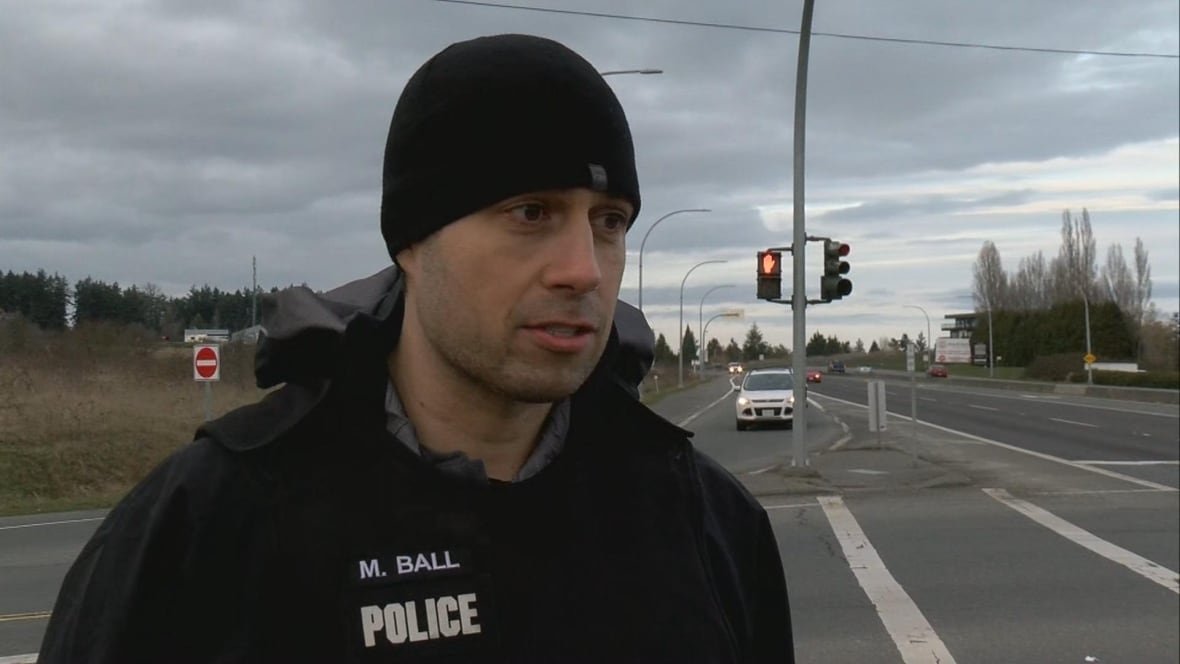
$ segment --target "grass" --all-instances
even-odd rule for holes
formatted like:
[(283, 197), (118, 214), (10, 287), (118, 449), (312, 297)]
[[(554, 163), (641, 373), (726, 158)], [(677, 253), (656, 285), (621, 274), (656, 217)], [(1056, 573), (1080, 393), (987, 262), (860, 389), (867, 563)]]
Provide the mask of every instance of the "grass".
[[(0, 354), (0, 515), (101, 507), (112, 505), (161, 460), (191, 439), (195, 430), (204, 418), (204, 387), (192, 381), (191, 348), (132, 346), (120, 349), (83, 344), (68, 346), (52, 342)], [(222, 380), (212, 386), (212, 411), (215, 416), (260, 398), (264, 392), (253, 386), (252, 348), (227, 346), (223, 348)]]

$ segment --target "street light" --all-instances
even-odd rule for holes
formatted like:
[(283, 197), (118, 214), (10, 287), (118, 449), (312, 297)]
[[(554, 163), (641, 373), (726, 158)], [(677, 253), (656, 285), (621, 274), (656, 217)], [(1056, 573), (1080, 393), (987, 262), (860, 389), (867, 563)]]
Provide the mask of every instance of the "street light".
[(702, 296), (699, 307), (698, 316), (698, 332), (702, 337), (698, 346), (698, 358), (701, 371), (703, 372), (705, 360), (704, 352), (703, 313), (703, 304), (708, 295), (717, 290), (724, 288), (729, 288), (736, 287), (732, 284), (726, 284), (713, 287)]
[(680, 337), (678, 356), (678, 386), (683, 387), (684, 334), (683, 311), (684, 286), (689, 276), (697, 268), (707, 264), (724, 263), (729, 262), (725, 260), (708, 260), (697, 264), (690, 268), (682, 280), (680, 291), (679, 323), (677, 331)]
[(930, 319), (928, 314), (925, 309), (917, 305), (901, 305), (906, 308), (914, 308), (920, 310), (925, 316), (927, 324), (927, 348), (928, 352), (927, 363), (927, 368), (932, 363), (934, 350), (932, 344)]
[(740, 312), (732, 311), (717, 314), (713, 316), (707, 321), (704, 324), (702, 331), (702, 337), (704, 337), (708, 326), (713, 320), (724, 317), (731, 318), (739, 318), (743, 315)]
[(679, 209), (666, 214), (655, 221), (645, 234), (642, 240), (639, 255), (639, 277), (638, 300), (638, 308), (643, 312), (643, 302), (642, 298), (643, 286), (643, 252), (648, 236), (657, 225), (665, 219), (680, 213), (695, 212), (712, 212), (708, 209)]
[(600, 76), (604, 76), (627, 74), (636, 74), (645, 75), (662, 74), (664, 70), (649, 68), (639, 69), (616, 70), (600, 72)]

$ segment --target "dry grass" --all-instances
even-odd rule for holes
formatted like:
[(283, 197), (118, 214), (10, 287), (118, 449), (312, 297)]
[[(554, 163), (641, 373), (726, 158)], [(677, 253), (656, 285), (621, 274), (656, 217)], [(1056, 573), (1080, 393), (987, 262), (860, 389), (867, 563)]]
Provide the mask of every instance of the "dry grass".
[[(10, 323), (0, 331), (0, 515), (110, 505), (170, 453), (188, 441), (204, 418), (204, 386), (192, 381), (191, 348), (157, 343), (127, 330), (105, 327), (88, 328), (55, 335), (41, 333)], [(222, 380), (212, 386), (213, 416), (259, 399), (264, 393), (253, 385), (253, 346), (223, 346)]]

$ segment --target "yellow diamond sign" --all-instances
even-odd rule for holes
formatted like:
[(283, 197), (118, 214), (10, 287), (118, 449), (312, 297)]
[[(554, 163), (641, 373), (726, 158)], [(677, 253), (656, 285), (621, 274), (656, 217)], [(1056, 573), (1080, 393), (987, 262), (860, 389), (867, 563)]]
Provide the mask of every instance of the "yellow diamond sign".
[(1086, 364), (1090, 364), (1094, 363), (1097, 359), (1097, 357), (1091, 353), (1087, 353), (1083, 359)]

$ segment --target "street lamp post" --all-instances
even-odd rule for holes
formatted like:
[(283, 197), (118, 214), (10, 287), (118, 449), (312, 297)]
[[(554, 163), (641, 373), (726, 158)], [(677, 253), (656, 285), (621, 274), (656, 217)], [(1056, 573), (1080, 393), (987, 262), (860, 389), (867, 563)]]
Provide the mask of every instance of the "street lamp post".
[(690, 268), (682, 280), (680, 292), (679, 322), (677, 332), (679, 336), (680, 340), (678, 352), (678, 386), (683, 388), (684, 360), (684, 333), (683, 312), (684, 286), (690, 274), (696, 269), (704, 265), (729, 262), (725, 260), (707, 260), (699, 263)]
[(916, 305), (902, 305), (906, 308), (914, 308), (920, 310), (925, 316), (927, 324), (927, 367), (929, 367), (932, 362), (934, 350), (933, 349), (931, 335), (931, 328), (929, 315), (923, 307)]
[(1086, 361), (1087, 385), (1093, 385), (1093, 380), (1092, 365), (1088, 360), (1092, 356), (1090, 318), (1089, 312), (1088, 297), (1084, 290), (1082, 292), (1084, 306), (1085, 322), (1086, 344), (1086, 349), (1087, 363)]
[(641, 312), (643, 311), (643, 254), (645, 245), (648, 237), (658, 224), (664, 220), (677, 214), (692, 212), (709, 212), (712, 210), (706, 209), (680, 209), (668, 213), (656, 220), (646, 232), (641, 242), (639, 257), (639, 276), (638, 299), (638, 307)]
[(712, 321), (718, 318), (738, 318), (742, 314), (738, 312), (731, 311), (729, 312), (723, 312), (715, 315), (705, 322), (702, 328), (702, 337), (704, 336), (708, 326)]
[(703, 372), (705, 362), (704, 347), (703, 317), (703, 304), (708, 295), (717, 290), (724, 288), (733, 288), (734, 284), (726, 284), (713, 287), (704, 294), (701, 299), (698, 312), (698, 331), (702, 337), (698, 345), (698, 354), (699, 366)]

